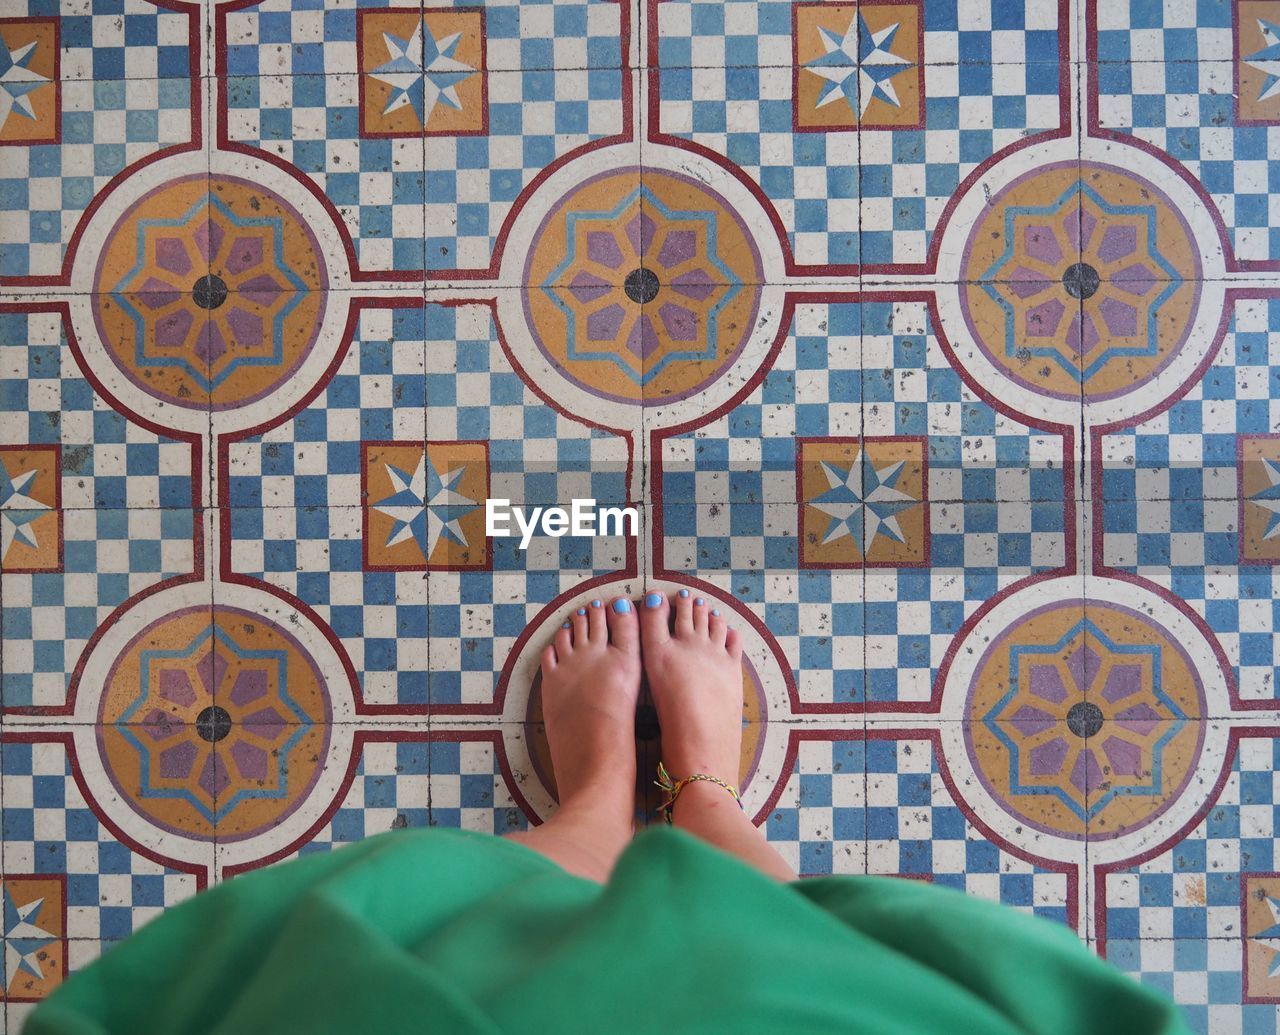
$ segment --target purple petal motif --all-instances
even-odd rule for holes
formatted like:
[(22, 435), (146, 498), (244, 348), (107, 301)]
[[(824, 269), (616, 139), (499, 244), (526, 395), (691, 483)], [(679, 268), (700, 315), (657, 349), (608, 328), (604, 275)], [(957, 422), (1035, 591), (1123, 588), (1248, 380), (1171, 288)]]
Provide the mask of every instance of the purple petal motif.
[(159, 674), (158, 681), (160, 697), (182, 707), (188, 707), (196, 701), (196, 692), (186, 671), (182, 669), (164, 669)]
[(252, 236), (247, 236), (236, 239), (229, 249), (226, 264), (227, 271), (233, 275), (239, 275), (254, 267), (262, 265), (264, 258), (264, 243), (262, 237)]
[(185, 740), (159, 753), (158, 763), (159, 773), (162, 779), (173, 780), (187, 779), (191, 771), (198, 754), (198, 749), (195, 743), (189, 740)]
[(668, 232), (657, 257), (658, 264), (667, 270), (691, 260), (695, 255), (697, 250), (697, 234), (691, 230), (673, 230)]
[(1053, 229), (1047, 226), (1026, 226), (1023, 231), (1024, 247), (1027, 254), (1033, 258), (1050, 265), (1056, 264), (1062, 261), (1062, 251), (1056, 234)]
[(659, 315), (664, 329), (671, 340), (677, 342), (691, 342), (697, 339), (698, 321), (695, 314), (684, 308), (672, 303), (666, 303), (659, 308)]
[(617, 339), (625, 314), (625, 310), (615, 302), (596, 312), (589, 314), (586, 321), (587, 337), (589, 341), (598, 342), (609, 342)]
[(268, 677), (266, 672), (260, 669), (242, 671), (237, 675), (229, 695), (230, 701), (238, 707), (243, 707), (265, 696), (268, 690)]
[(179, 238), (159, 238), (155, 244), (155, 261), (160, 268), (180, 276), (188, 274), (193, 267), (184, 242)]
[(1069, 750), (1069, 746), (1064, 738), (1056, 737), (1046, 743), (1032, 748), (1029, 754), (1029, 761), (1030, 771), (1033, 776), (1042, 777), (1051, 776), (1060, 772)]
[(618, 268), (623, 261), (623, 254), (613, 233), (603, 231), (592, 231), (587, 234), (587, 244), (586, 255), (588, 259), (612, 269)]
[(242, 739), (236, 741), (230, 748), (231, 756), (241, 777), (247, 780), (265, 780), (268, 770), (268, 756), (267, 751)]
[(569, 293), (579, 302), (585, 304), (592, 302), (606, 294), (612, 290), (611, 285), (603, 279), (586, 271), (579, 271), (568, 286)]

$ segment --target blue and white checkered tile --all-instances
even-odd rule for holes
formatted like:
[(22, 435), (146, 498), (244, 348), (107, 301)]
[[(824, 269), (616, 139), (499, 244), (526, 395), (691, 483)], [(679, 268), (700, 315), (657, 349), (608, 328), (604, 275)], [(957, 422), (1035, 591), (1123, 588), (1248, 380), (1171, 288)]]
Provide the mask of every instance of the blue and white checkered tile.
[[(51, 742), (23, 743), (7, 741), (0, 745), (0, 779), (3, 785), (3, 854), (0, 868), (9, 873), (65, 874), (67, 878), (67, 935), (70, 939), (117, 940), (126, 937), (167, 908), (196, 893), (196, 876), (151, 861), (118, 841), (98, 820), (73, 777), (65, 745)], [(157, 830), (156, 847), (163, 845), (163, 835)], [(92, 763), (79, 759), (82, 766)]]
[(64, 571), (29, 574), (0, 570), (0, 658), (0, 699), (4, 706), (56, 706), (64, 704), (71, 674), (89, 638), (112, 610), (131, 596), (168, 578), (193, 572), (193, 510), (175, 509), (133, 509), (69, 510), (62, 513)]
[[(714, 3), (660, 5), (661, 59), (659, 131), (695, 141), (729, 158), (757, 182), (779, 213), (798, 264), (923, 263), (932, 233), (949, 197), (969, 171), (996, 152), (1036, 132), (1057, 129), (1061, 123), (1056, 9), (1036, 4), (1025, 27), (958, 31), (954, 4), (925, 4), (923, 129), (872, 128), (797, 132), (789, 5), (761, 5), (768, 32), (755, 46)], [(731, 64), (730, 51), (749, 56), (753, 49), (766, 51), (763, 67)], [(993, 64), (994, 40), (1001, 57)], [(729, 64), (716, 64), (721, 52)]]
[(924, 302), (799, 304), (781, 351), (762, 384), (726, 415), (695, 430), (664, 441), (663, 497), (668, 500), (711, 502), (734, 500), (771, 502), (796, 499), (796, 437), (928, 436), (928, 498), (937, 502), (1045, 504), (1024, 508), (1040, 533), (1048, 520), (1060, 522), (1064, 490), (1062, 437), (1020, 424), (977, 397), (948, 363), (938, 343)]
[(858, 437), (862, 420), (860, 397), (861, 322), (863, 306), (856, 303), (813, 304), (801, 303), (797, 307), (778, 356), (761, 383), (728, 413), (689, 432), (662, 440), (662, 498), (666, 503), (681, 502), (715, 503), (728, 502), (771, 503), (797, 500), (796, 463), (796, 436)]
[[(259, 5), (227, 14), (227, 70), (233, 76), (328, 74), (357, 68), (357, 21), (361, 10), (409, 6), (398, 0), (362, 0), (338, 10), (320, 0), (267, 0)], [(452, 6), (472, 10), (483, 9), (485, 32), (485, 64), (488, 69), (544, 69), (619, 68), (622, 58), (619, 39), (621, 3), (616, 0), (554, 0), (533, 5), (512, 0), (453, 0)], [(428, 10), (447, 9), (448, 5), (430, 4)]]
[[(790, 67), (792, 62), (793, 4), (790, 0), (765, 0), (758, 2), (707, 0), (669, 0), (658, 5), (659, 64), (665, 68), (771, 66)], [(1056, 0), (1030, 0), (1026, 3), (991, 5), (995, 8), (965, 7), (962, 27), (958, 0), (928, 0), (924, 6), (924, 50), (927, 62), (1004, 63), (1057, 63), (1059, 52), (1058, 30), (1059, 4)]]
[(1062, 508), (1050, 503), (1002, 503), (970, 502), (930, 505), (929, 565), (922, 568), (869, 568), (864, 572), (862, 621), (864, 632), (865, 668), (858, 700), (873, 702), (927, 701), (948, 647), (965, 620), (1000, 591), (1031, 574), (1062, 567), (1066, 563)]
[(311, 179), (335, 207), (353, 241), (357, 263), (364, 270), (420, 270), (424, 268), (425, 205), (424, 144), (423, 138), (365, 139), (360, 137), (359, 84), (357, 74), (347, 72), (328, 75), (294, 75), (232, 76), (228, 78), (226, 119), (228, 139), (253, 146), (293, 164)]
[(609, 68), (570, 68), (489, 72), (488, 77), (488, 133), (484, 136), (433, 137), (426, 147), (426, 265), (429, 270), (486, 268), (491, 261), (494, 242), (518, 195), (545, 167), (578, 147), (626, 132), (622, 108), (623, 72)]
[(1103, 494), (1108, 503), (1124, 500), (1238, 499), (1237, 447), (1242, 436), (1270, 435), (1280, 428), (1280, 298), (1239, 300), (1235, 304), (1222, 345), (1202, 378), (1192, 385), (1184, 397), (1159, 414), (1135, 426), (1106, 435), (1102, 440)]
[(192, 138), (192, 81), (185, 78), (68, 80), (61, 83), (61, 143), (5, 147), (5, 161), (0, 176), (0, 277), (47, 276), (60, 272), (66, 248), (84, 210), (109, 181), (128, 166), (165, 147), (189, 143)]
[[(1235, 66), (1231, 60), (1169, 61), (1163, 63), (1141, 60), (1127, 62), (1119, 45), (1108, 48), (1113, 60), (1097, 65), (1099, 126), (1132, 135), (1160, 148), (1182, 164), (1210, 197), (1226, 225), (1237, 259), (1280, 261), (1280, 193), (1275, 189), (1280, 173), (1280, 125), (1238, 124), (1236, 108)], [(1225, 47), (1229, 59), (1231, 47), (1229, 28)], [(1188, 39), (1195, 36), (1197, 30), (1183, 30)], [(1131, 53), (1147, 57), (1135, 44)], [(1195, 10), (1214, 6), (1201, 4)]]
[(951, 798), (940, 773), (932, 741), (907, 739), (866, 740), (867, 858), (869, 873), (931, 877), (932, 882), (1006, 904), (1042, 917), (1067, 923), (1067, 875), (1039, 867), (998, 847), (976, 830)]
[(1238, 939), (1191, 939), (1163, 940), (1115, 939), (1108, 942), (1106, 955), (1110, 963), (1142, 983), (1156, 989), (1177, 1003), (1188, 1026), (1201, 1035), (1276, 1035), (1280, 1018), (1273, 1004), (1242, 1004), (1241, 948)]
[(187, 78), (191, 76), (190, 40), (197, 14), (158, 8), (145, 0), (8, 0), (3, 11), (5, 17), (58, 17), (61, 80), (93, 80)]
[(230, 513), (232, 571), (264, 580), (300, 599), (334, 630), (354, 666), (365, 702), (382, 705), (424, 705), (427, 700), (428, 649), (427, 587), (422, 571), (364, 571), (364, 514), (360, 506), (305, 507), (234, 508)]
[(355, 336), (336, 374), (311, 404), (289, 420), (260, 435), (236, 441), (229, 446), (230, 502), (233, 507), (338, 507), (362, 505), (361, 443), (367, 441), (422, 441), (425, 436), (426, 389), (423, 342), (427, 333), (427, 317), (419, 303), (402, 309), (365, 309), (360, 315)]
[(798, 743), (796, 760), (790, 776), (763, 827), (770, 842), (802, 876), (866, 873), (866, 835), (865, 752), (862, 740), (804, 740)]
[(527, 819), (516, 804), (502, 776), (493, 744), (486, 740), (428, 740), (425, 729), (420, 733), (397, 734), (410, 738), (397, 741), (365, 741), (350, 789), (329, 822), (296, 854), (303, 855), (326, 850), (392, 829), (443, 826), (500, 834), (527, 828)]
[(234, 76), (228, 82), (228, 136), (291, 162), (313, 180), (336, 207), (354, 241), (361, 268), (408, 270), (488, 267), (495, 238), (520, 191), (546, 166), (580, 145), (622, 132), (622, 74), (618, 69), (560, 69), (487, 72), (488, 129), (485, 135), (382, 138), (360, 137), (359, 80), (357, 74)]
[(518, 536), (491, 538), (491, 568), (456, 571), (431, 570), (427, 573), (430, 641), (428, 694), (431, 705), (486, 705), (492, 702), (499, 676), (518, 637), (544, 606), (587, 580), (625, 570), (628, 562), (626, 539), (616, 536), (552, 538), (541, 534), (531, 539), (527, 550), (520, 551)]
[(57, 445), (61, 447), (61, 506), (65, 509), (191, 508), (192, 502), (192, 445), (159, 435), (125, 419), (92, 390), (67, 348), (61, 317), (55, 313), (13, 313), (0, 313), (0, 422), (0, 445)]
[(1090, 0), (1098, 31), (1098, 62), (1123, 63), (1139, 59), (1154, 62), (1201, 62), (1233, 59), (1232, 25), (1232, 4), (1227, 0), (1212, 0), (1189, 5), (1181, 0), (1121, 0), (1109, 3)]
[(1065, 547), (1061, 506), (1044, 503), (930, 503), (928, 566), (891, 568), (799, 569), (801, 544), (796, 504), (701, 503), (663, 503), (663, 565), (672, 572), (692, 575), (716, 585), (755, 611), (791, 661), (800, 699), (807, 703), (903, 702), (927, 700), (949, 642), (968, 616), (998, 591), (1033, 573), (1063, 566)]
[(1241, 922), (1242, 875), (1280, 871), (1280, 739), (1244, 737), (1222, 792), (1204, 820), (1166, 852), (1125, 871), (1109, 873), (1106, 878), (1106, 934), (1109, 941), (1131, 939), (1235, 939), (1238, 953)]
[[(1024, 504), (1048, 504), (1026, 508), (1009, 507), (1001, 522), (1032, 518), (1035, 532), (1060, 532), (1065, 487), (1063, 470), (1064, 444), (1062, 436), (1025, 425), (976, 396), (947, 360), (938, 342), (925, 301), (867, 303), (861, 306), (863, 434), (868, 437), (915, 435), (928, 437), (928, 498), (937, 502)], [(1059, 524), (1056, 530), (1043, 524), (1053, 516)]]
[(594, 499), (603, 504), (620, 505), (627, 501), (627, 442), (623, 437), (581, 423), (547, 405), (517, 374), (499, 342), (491, 311), (487, 306), (450, 307), (427, 304), (426, 351), (427, 438), (432, 441), (487, 441), (491, 497), (550, 506), (574, 499)]

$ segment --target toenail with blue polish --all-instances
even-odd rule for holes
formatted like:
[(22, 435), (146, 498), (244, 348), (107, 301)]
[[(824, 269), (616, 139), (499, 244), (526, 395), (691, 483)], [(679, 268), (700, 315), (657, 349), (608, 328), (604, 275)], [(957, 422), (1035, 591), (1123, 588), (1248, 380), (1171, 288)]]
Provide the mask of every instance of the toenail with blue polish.
[(591, 601), (591, 607), (597, 609), (602, 607), (602, 601), (598, 599)]
[(567, 621), (562, 624), (561, 628), (567, 630), (571, 628), (571, 624)]
[(713, 608), (711, 612), (712, 616), (719, 617), (720, 613), (719, 609), (715, 609)]
[(644, 601), (646, 608), (653, 609), (660, 607), (663, 601), (662, 595), (657, 593), (651, 593), (646, 596)]
[(706, 603), (703, 598), (696, 598), (694, 602), (694, 606), (702, 606)]
[(677, 595), (681, 598), (686, 598), (690, 595), (689, 590), (685, 589), (680, 589)]
[(630, 601), (624, 598), (622, 598), (614, 602), (613, 609), (617, 614), (625, 614), (631, 612), (631, 606)]
[(579, 608), (576, 613), (579, 616), (585, 616), (586, 612), (585, 608)]

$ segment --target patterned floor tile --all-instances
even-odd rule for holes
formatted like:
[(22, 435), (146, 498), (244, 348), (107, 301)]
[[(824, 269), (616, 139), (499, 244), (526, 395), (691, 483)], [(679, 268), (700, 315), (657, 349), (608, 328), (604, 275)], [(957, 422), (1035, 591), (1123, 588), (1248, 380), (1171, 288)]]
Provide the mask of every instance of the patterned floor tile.
[[(726, 612), (743, 638), (743, 807), (802, 874), (869, 873), (933, 880), (1065, 923), (1123, 970), (1173, 995), (1197, 1031), (1275, 1033), (1280, 885), (1274, 847), (1280, 556), (1280, 248), (1278, 16), (1266, 0), (993, 3), (572, 0), (451, 4), (21, 0), (0, 14), (0, 787), (5, 910), (47, 938), (34, 957), (10, 952), (2, 996), (9, 1031), (64, 975), (195, 889), (269, 863), (400, 827), (443, 825), (503, 834), (549, 817), (557, 800), (542, 718), (538, 652), (572, 610), (656, 584)], [(634, 530), (503, 537), (485, 504), (570, 509), (575, 498), (637, 511)], [(647, 696), (638, 715), (638, 818), (655, 822), (660, 729)]]

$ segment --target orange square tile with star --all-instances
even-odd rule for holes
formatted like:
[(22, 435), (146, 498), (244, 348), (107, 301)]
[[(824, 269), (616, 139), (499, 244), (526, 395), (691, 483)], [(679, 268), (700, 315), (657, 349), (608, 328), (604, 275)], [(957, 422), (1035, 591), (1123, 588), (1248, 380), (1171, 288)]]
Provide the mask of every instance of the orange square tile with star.
[(890, 0), (877, 3), (797, 3), (793, 9), (793, 128), (798, 131), (826, 131), (856, 129), (923, 129), (924, 85), (923, 18), (919, 0)]
[(61, 570), (63, 563), (62, 515), (60, 508), (60, 448), (55, 445), (0, 445), (0, 568), (8, 572), (52, 572)]
[(65, 980), (67, 974), (66, 933), (66, 883), (63, 875), (27, 875), (11, 874), (0, 878), (0, 902), (2, 906), (3, 924), (0, 928), (5, 948), (5, 981), (0, 1001), (27, 1002), (42, 1000)]
[(1241, 0), (1236, 6), (1234, 22), (1236, 120), (1241, 124), (1264, 125), (1280, 124), (1280, 6), (1272, 0)]
[(361, 10), (357, 24), (357, 49), (359, 61), (360, 133), (367, 137), (392, 137), (481, 135), (488, 132), (488, 104), (484, 49), (485, 25), (482, 8)]
[(925, 439), (911, 435), (861, 438), (811, 438), (798, 440), (797, 474), (802, 567), (826, 568), (923, 566), (929, 562), (929, 534)]
[(1280, 874), (1274, 873), (1242, 874), (1242, 904), (1243, 914), (1241, 928), (1244, 938), (1244, 968), (1242, 1001), (1248, 1003), (1280, 1003)]
[(59, 44), (58, 19), (50, 17), (25, 17), (21, 18), (0, 18), (0, 49), (8, 54), (7, 67), (0, 77), (0, 145), (30, 145), (56, 143), (60, 140), (61, 90), (59, 80)]
[(1280, 435), (1241, 436), (1237, 447), (1240, 520), (1240, 558), (1247, 564), (1280, 564)]
[(488, 443), (476, 441), (402, 442), (363, 442), (361, 467), (364, 490), (364, 554), (366, 570), (453, 570), (486, 568), (491, 564), (489, 542), (485, 534), (485, 506), (489, 490)]

